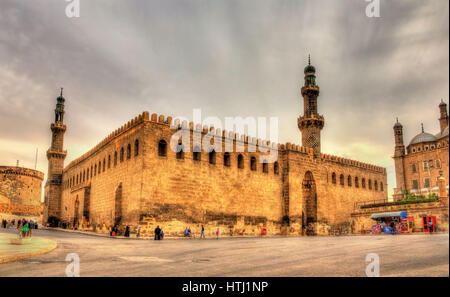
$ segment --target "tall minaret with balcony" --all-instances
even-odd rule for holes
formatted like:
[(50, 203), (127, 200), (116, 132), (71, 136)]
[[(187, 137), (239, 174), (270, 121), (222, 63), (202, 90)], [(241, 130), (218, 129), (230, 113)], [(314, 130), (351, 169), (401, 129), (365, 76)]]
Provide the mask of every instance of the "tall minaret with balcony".
[(64, 123), (64, 106), (65, 100), (63, 96), (63, 90), (61, 87), (61, 92), (57, 100), (55, 111), (55, 121), (51, 125), (52, 136), (51, 145), (47, 152), (48, 166), (48, 172), (47, 181), (45, 187), (45, 193), (44, 214), (43, 223), (47, 223), (58, 224), (60, 218), (61, 210), (62, 182), (62, 177), (64, 166), (64, 162), (67, 152), (63, 150), (64, 134), (66, 130), (66, 126)]
[(400, 191), (406, 190), (406, 182), (404, 158), (406, 153), (405, 148), (403, 137), (403, 126), (399, 123), (398, 118), (393, 127), (394, 132), (395, 144), (394, 156), (393, 157), (395, 163), (396, 181), (396, 187), (394, 190), (394, 198), (395, 200)]
[(320, 155), (321, 145), (320, 133), (324, 126), (324, 117), (318, 114), (318, 108), (317, 99), (319, 95), (319, 87), (316, 83), (315, 67), (311, 65), (310, 58), (308, 56), (308, 64), (304, 70), (304, 85), (301, 89), (301, 94), (304, 101), (304, 115), (298, 118), (298, 128), (300, 129), (302, 136), (302, 146), (312, 148), (316, 157), (319, 153)]

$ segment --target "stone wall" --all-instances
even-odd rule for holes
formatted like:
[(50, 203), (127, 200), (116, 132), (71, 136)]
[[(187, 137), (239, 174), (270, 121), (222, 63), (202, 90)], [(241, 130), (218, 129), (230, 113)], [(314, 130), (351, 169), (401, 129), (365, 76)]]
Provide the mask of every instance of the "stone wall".
[(41, 203), (41, 199), (42, 183), (44, 175), (42, 172), (26, 168), (18, 167), (0, 166), (0, 213), (7, 214), (30, 215), (40, 215), (42, 210)]
[[(305, 233), (308, 225), (312, 226), (312, 233), (325, 235), (333, 228), (349, 229), (350, 216), (355, 202), (371, 199), (387, 199), (386, 174), (385, 168), (324, 154), (314, 157), (313, 150), (290, 144), (273, 144), (242, 135), (238, 135), (209, 127), (194, 127), (193, 123), (173, 123), (171, 118), (145, 112), (111, 134), (91, 150), (67, 166), (63, 174), (63, 190), (61, 207), (62, 219), (71, 226), (76, 225), (80, 228), (106, 232), (114, 225), (119, 225), (121, 230), (128, 224), (134, 231), (139, 223), (143, 226), (141, 234), (151, 236), (155, 227), (159, 224), (168, 235), (180, 236), (187, 226), (198, 235), (203, 224), (209, 237), (219, 228), (222, 235), (260, 235), (262, 227), (266, 229), (268, 235), (281, 234), (299, 235)], [(209, 133), (218, 136), (222, 141), (222, 153), (217, 143), (210, 141), (208, 148), (217, 150), (211, 163), (209, 152), (203, 148), (201, 152), (194, 154), (194, 133), (204, 136)], [(181, 155), (170, 149), (171, 135), (180, 130), (186, 130), (190, 138), (189, 148), (185, 147)], [(270, 161), (268, 153), (259, 151), (251, 152), (248, 147), (271, 149), (279, 154), (276, 163)], [(225, 153), (225, 143), (232, 138), (233, 152)], [(166, 153), (161, 155), (159, 145), (162, 139), (167, 145)], [(307, 186), (309, 182), (314, 186), (316, 195)], [(265, 166), (260, 162), (260, 158), (269, 161)], [(354, 187), (356, 176), (360, 187)], [(236, 147), (244, 148), (242, 152), (236, 152)], [(252, 158), (258, 161), (252, 166)], [(136, 155), (136, 140), (139, 149)], [(341, 175), (345, 178), (341, 185)], [(361, 183), (365, 179), (365, 188)]]

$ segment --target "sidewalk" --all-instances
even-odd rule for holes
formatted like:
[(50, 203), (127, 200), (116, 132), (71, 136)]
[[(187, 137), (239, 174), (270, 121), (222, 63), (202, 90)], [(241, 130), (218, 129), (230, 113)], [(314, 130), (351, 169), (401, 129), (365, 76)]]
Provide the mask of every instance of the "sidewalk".
[(19, 237), (15, 234), (0, 234), (0, 264), (19, 260), (47, 253), (53, 250), (57, 247), (57, 243), (55, 241), (39, 237), (32, 237), (30, 243), (21, 245), (10, 244), (11, 239), (16, 239)]

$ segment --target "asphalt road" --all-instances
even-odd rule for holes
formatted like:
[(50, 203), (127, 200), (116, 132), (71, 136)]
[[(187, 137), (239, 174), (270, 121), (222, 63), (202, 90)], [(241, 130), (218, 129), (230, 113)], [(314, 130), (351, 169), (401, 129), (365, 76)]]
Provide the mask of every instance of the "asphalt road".
[[(67, 254), (78, 253), (80, 260), (80, 276), (295, 276), (365, 276), (367, 253), (377, 253), (380, 260), (380, 276), (449, 276), (449, 234), (419, 235), (396, 235), (321, 237), (230, 238), (201, 240), (197, 239), (167, 239), (162, 241), (123, 239), (118, 239), (58, 231), (37, 230), (34, 235), (48, 238), (57, 241), (59, 247), (47, 254), (10, 263), (0, 264), (0, 276), (65, 276), (66, 267), (69, 263), (65, 261)], [(4, 233), (10, 231), (0, 230)]]

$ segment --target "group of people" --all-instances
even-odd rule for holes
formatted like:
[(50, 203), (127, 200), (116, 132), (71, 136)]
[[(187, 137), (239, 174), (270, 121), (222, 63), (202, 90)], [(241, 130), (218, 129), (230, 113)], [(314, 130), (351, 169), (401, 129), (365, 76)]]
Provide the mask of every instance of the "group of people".
[(27, 220), (24, 218), (18, 220), (16, 226), (16, 220), (14, 219), (13, 219), (9, 221), (5, 219), (1, 219), (1, 227), (4, 228), (12, 228), (17, 227), (18, 233), (20, 237), (31, 237), (33, 228), (34, 229), (38, 229), (38, 223), (32, 220)]
[(155, 235), (155, 240), (160, 240), (164, 239), (164, 232), (159, 226), (159, 224), (155, 229), (154, 231)]
[[(190, 237), (192, 236), (192, 232), (190, 228), (186, 227), (184, 231), (184, 236), (186, 237)], [(200, 238), (205, 238), (205, 230), (204, 225), (201, 225), (201, 229)], [(218, 227), (215, 233), (216, 235), (216, 239), (219, 239), (220, 230)]]

